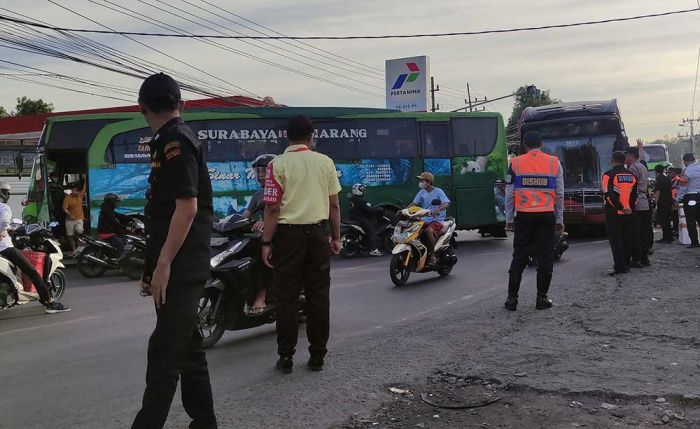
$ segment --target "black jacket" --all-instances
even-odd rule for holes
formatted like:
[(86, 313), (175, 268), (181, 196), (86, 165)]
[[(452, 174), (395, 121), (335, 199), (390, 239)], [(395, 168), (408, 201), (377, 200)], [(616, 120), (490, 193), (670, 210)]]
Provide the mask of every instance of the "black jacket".
[(352, 195), (349, 202), (349, 216), (351, 220), (369, 219), (373, 220), (377, 219), (380, 212), (380, 209), (373, 207), (367, 202), (366, 202), (362, 196)]
[(98, 222), (98, 233), (103, 234), (109, 233), (122, 234), (126, 232), (125, 226), (131, 221), (131, 217), (115, 212), (116, 205), (112, 202), (104, 201), (101, 207)]

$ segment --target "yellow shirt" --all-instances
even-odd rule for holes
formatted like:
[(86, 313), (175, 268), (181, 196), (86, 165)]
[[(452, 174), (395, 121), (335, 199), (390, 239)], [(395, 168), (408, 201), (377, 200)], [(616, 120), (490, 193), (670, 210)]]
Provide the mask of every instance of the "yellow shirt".
[(338, 194), (341, 189), (334, 163), (330, 158), (324, 155), (310, 150), (304, 145), (292, 145), (287, 148), (283, 154), (275, 158), (268, 168), (268, 176), (266, 180), (264, 201), (268, 204), (280, 203), (279, 224), (306, 225), (328, 220), (330, 211), (329, 196)]
[(63, 205), (63, 209), (68, 211), (70, 213), (74, 220), (85, 220), (82, 200), (83, 202), (83, 192), (77, 193), (72, 193), (68, 195), (64, 198)]

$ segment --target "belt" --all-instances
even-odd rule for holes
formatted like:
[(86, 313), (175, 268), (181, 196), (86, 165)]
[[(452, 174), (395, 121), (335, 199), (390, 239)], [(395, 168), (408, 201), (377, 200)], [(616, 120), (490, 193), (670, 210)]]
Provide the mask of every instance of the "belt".
[(289, 229), (298, 228), (319, 227), (325, 227), (329, 224), (327, 220), (324, 220), (319, 222), (310, 224), (278, 224), (278, 227), (289, 228)]

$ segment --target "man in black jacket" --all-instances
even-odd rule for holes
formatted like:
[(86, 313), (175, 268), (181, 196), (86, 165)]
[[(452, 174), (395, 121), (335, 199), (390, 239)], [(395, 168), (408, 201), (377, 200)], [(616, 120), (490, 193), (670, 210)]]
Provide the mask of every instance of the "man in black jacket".
[(130, 217), (119, 213), (115, 211), (117, 204), (122, 201), (119, 196), (113, 193), (109, 193), (105, 195), (99, 216), (98, 223), (98, 237), (105, 240), (117, 249), (120, 256), (123, 256), (124, 249), (126, 244), (126, 240), (123, 235), (126, 233), (126, 225), (131, 221)]
[(377, 231), (377, 223), (381, 213), (379, 209), (371, 206), (364, 198), (364, 193), (366, 189), (366, 185), (360, 184), (354, 184), (351, 193), (349, 208), (349, 218), (358, 225), (365, 231), (368, 249), (372, 249), (370, 253), (371, 256), (384, 256), (379, 247), (379, 239)]

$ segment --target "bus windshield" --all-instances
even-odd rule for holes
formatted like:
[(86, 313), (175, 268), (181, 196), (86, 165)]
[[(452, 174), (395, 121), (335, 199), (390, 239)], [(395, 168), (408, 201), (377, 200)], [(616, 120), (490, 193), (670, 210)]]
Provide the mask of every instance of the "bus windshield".
[(644, 152), (647, 154), (648, 158), (647, 162), (656, 162), (667, 161), (666, 156), (666, 152), (663, 146), (644, 146)]

